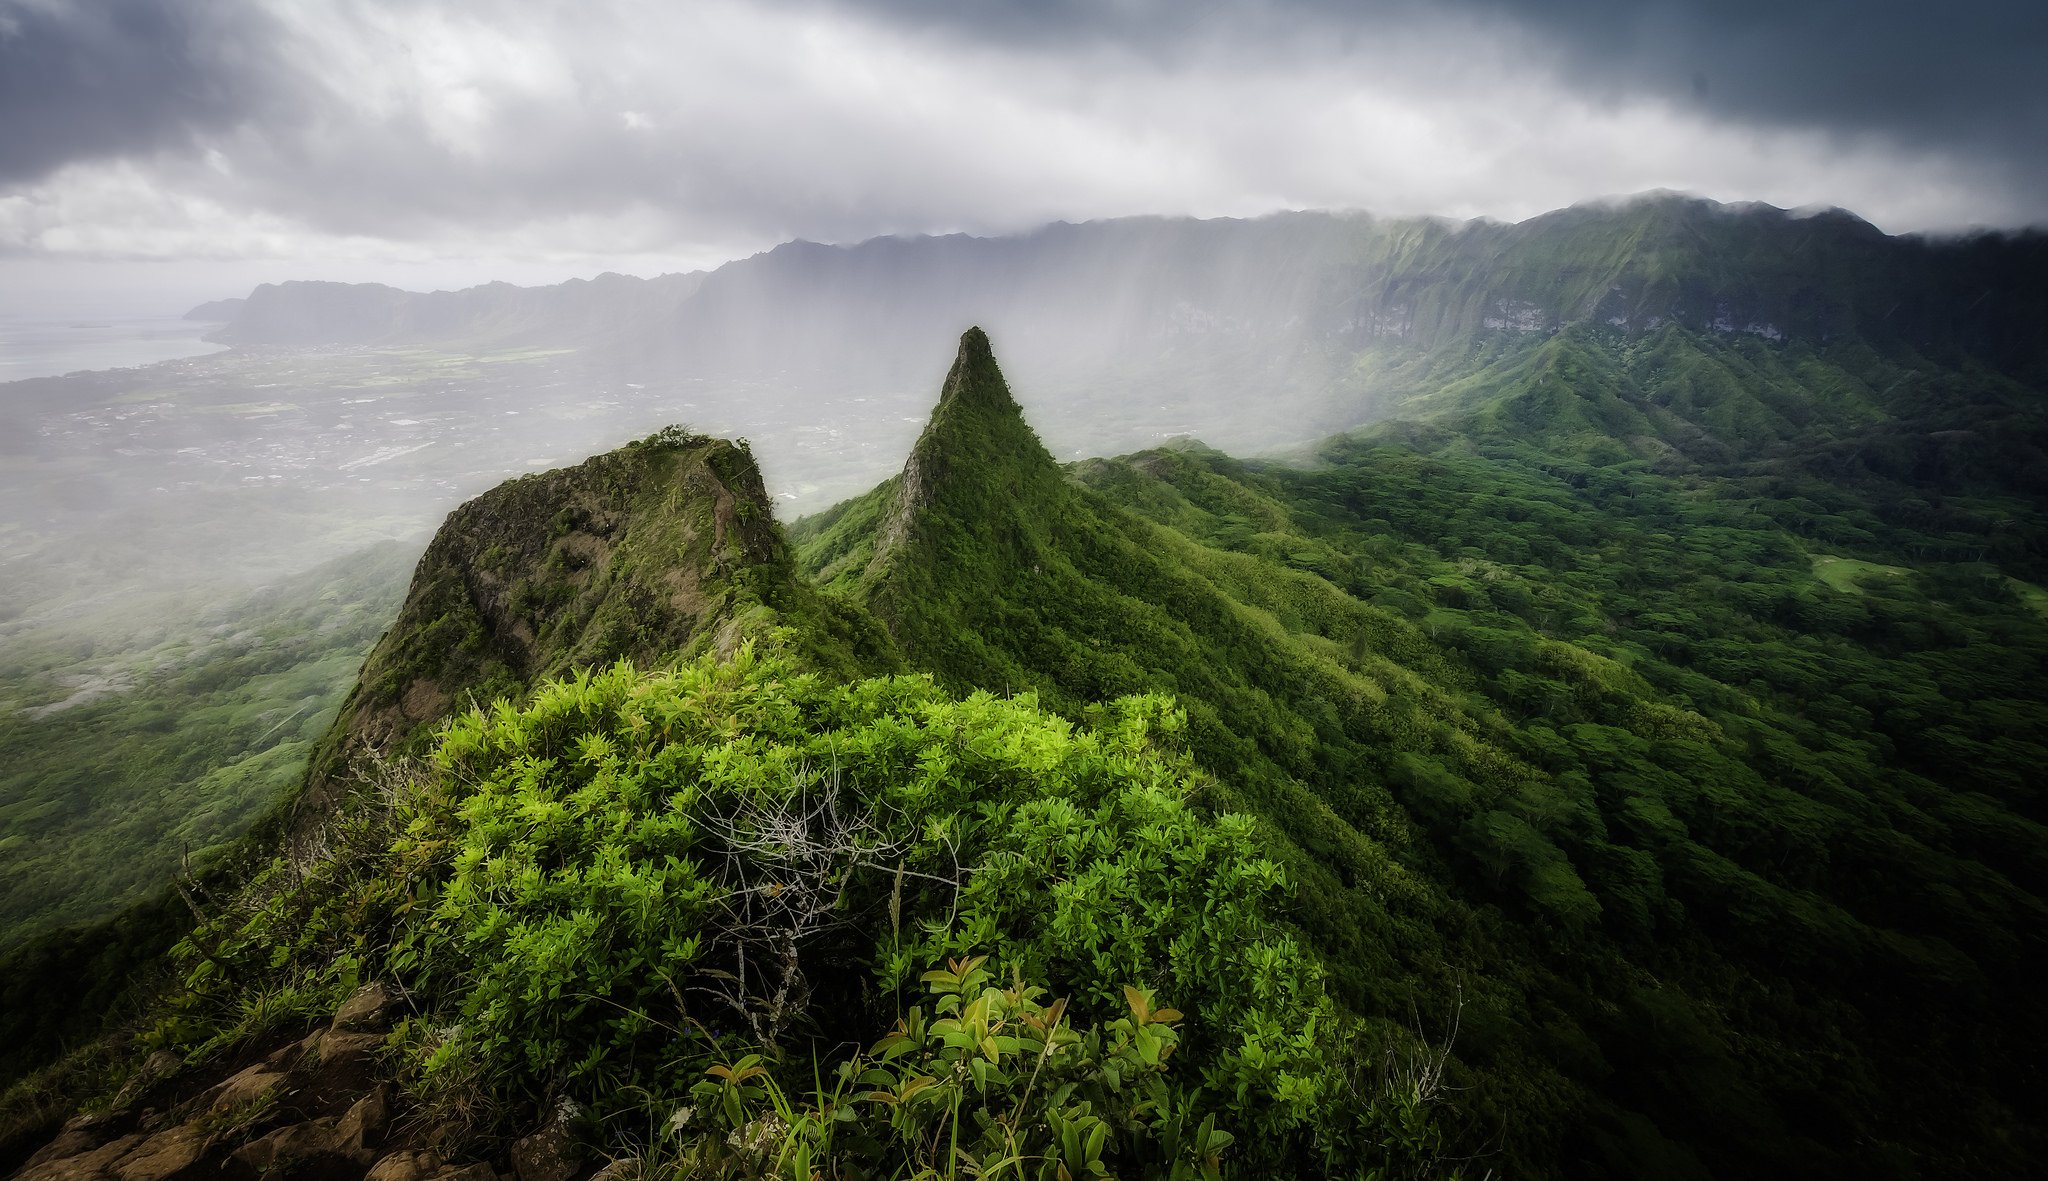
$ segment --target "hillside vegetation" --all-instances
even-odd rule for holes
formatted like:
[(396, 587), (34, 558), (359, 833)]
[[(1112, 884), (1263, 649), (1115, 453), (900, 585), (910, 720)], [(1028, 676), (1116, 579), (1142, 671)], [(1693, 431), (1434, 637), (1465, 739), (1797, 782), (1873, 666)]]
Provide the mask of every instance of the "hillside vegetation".
[[(1887, 275), (1839, 218), (1798, 263), (1799, 218), (1753, 236), (1658, 205), (1625, 243), (1591, 213), (1508, 242), (1492, 273), (1551, 292), (1528, 309), (1430, 287), (1431, 340), (1345, 360), (1399, 415), (1279, 461), (1242, 461), (1194, 442), (1061, 466), (1037, 437), (979, 328), (963, 335), (937, 404), (898, 476), (786, 529), (775, 523), (748, 448), (674, 429), (575, 467), (507, 483), (451, 516), (318, 750), (270, 858), (214, 898), (170, 961), (178, 974), (128, 1036), (27, 1083), (40, 1094), (132, 1082), (111, 1123), (244, 1165), (298, 1135), (287, 1101), (223, 1108), (214, 1075), (268, 1067), (375, 982), (403, 1000), (376, 1059), (406, 1115), (380, 1152), (502, 1164), (557, 1127), (601, 1158), (676, 1177), (1974, 1177), (2024, 1174), (2044, 1150), (2047, 1024), (2030, 991), (2048, 939), (2047, 421), (2039, 342), (1960, 315), (1925, 273)], [(1921, 291), (1888, 314), (1868, 301), (1887, 282)], [(1955, 250), (1976, 276), (2012, 257)]]
[(207, 605), (171, 599), (118, 615), (111, 612), (13, 631), (0, 667), (0, 886), (0, 953), (52, 927), (105, 915), (161, 888), (186, 859), (201, 865), (300, 784), (308, 754), (330, 727), (339, 698), (398, 603), (411, 554), (399, 544), (388, 544), (230, 602)]
[[(1814, 407), (1786, 442), (1859, 431), (1875, 461), (1818, 481), (1816, 449), (1715, 427), (1726, 399), (1699, 398), (1692, 423), (1667, 408), (1672, 384), (1631, 379), (1630, 364), (1651, 349), (1726, 366), (1760, 350), (1664, 335), (1647, 341), (1563, 333), (1505, 378), (1481, 369), (1461, 411), (1409, 428), (1331, 441), (1311, 467), (1244, 464), (1195, 447), (1085, 463), (1062, 482), (1013, 412), (983, 341), (970, 333), (943, 403), (901, 479), (792, 531), (817, 576), (882, 615), (910, 658), (949, 683), (1035, 691), (1065, 705), (1146, 689), (1172, 692), (1190, 713), (1193, 748), (1227, 785), (1230, 802), (1264, 818), (1300, 883), (1295, 914), (1349, 1002), (1365, 1013), (1446, 1012), (1462, 998), (1463, 1114), (1497, 1129), (1519, 1171), (1562, 1157), (1607, 1167), (1763, 1173), (1792, 1158), (1830, 1169), (1927, 1168), (1911, 1139), (1944, 1140), (1965, 1123), (1981, 1147), (2009, 1134), (2042, 1031), (2023, 999), (2025, 968), (2042, 956), (2043, 805), (2031, 771), (2048, 751), (2040, 678), (2048, 624), (1983, 557), (1996, 549), (2022, 572), (2038, 561), (2037, 463), (1968, 465), (1912, 485), (1887, 474), (1883, 444), (1915, 442), (1912, 423), (1864, 400)], [(1814, 573), (1827, 548), (1891, 557), (1901, 572), (1842, 591)], [(2038, 457), (2041, 411), (2018, 400), (2001, 449)], [(1688, 459), (1659, 434), (1719, 456), (1743, 456), (1725, 468)], [(1842, 367), (1807, 359), (1806, 372), (1867, 389)], [(1799, 387), (1759, 380), (1732, 388), (1789, 400)], [(1948, 1102), (1911, 1085), (1932, 1070), (1949, 1080)], [(1947, 482), (1942, 509), (1905, 506)]]

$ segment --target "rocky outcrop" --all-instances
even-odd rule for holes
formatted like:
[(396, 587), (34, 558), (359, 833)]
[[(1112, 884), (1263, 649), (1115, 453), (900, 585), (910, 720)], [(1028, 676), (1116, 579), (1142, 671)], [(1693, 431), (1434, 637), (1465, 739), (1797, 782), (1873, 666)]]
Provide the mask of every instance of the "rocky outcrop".
[(258, 1057), (206, 1073), (186, 1070), (168, 1053), (152, 1056), (104, 1112), (76, 1116), (15, 1174), (15, 1181), (249, 1181), (255, 1178), (402, 1181), (577, 1181), (593, 1169), (581, 1160), (563, 1119), (552, 1120), (500, 1159), (474, 1160), (452, 1150), (450, 1131), (403, 1109), (401, 1098), (379, 1068), (387, 1034), (402, 1004), (382, 985), (370, 985), (352, 996), (323, 1028), (270, 1047)]
[(895, 668), (887, 634), (862, 612), (821, 594), (800, 577), (747, 444), (670, 429), (570, 467), (511, 479), (452, 512), (420, 560), (397, 618), (365, 662), (358, 683), (311, 759), (304, 787), (281, 821), (286, 848), (309, 853), (359, 774), (385, 758), (423, 752), (437, 725), (454, 714), (504, 698), (518, 701), (540, 682), (627, 660), (644, 669), (713, 652), (728, 655), (749, 639), (798, 656), (814, 668), (861, 676)]
[(577, 465), (511, 480), (461, 506), (448, 518), (419, 562), (399, 616), (366, 661), (360, 680), (314, 760), (291, 827), (295, 835), (331, 812), (342, 777), (361, 755), (397, 752), (454, 712), (504, 696), (516, 698), (540, 679), (629, 659), (643, 666), (739, 642), (736, 619), (775, 601), (793, 585), (792, 567), (757, 467), (743, 444), (671, 430)]

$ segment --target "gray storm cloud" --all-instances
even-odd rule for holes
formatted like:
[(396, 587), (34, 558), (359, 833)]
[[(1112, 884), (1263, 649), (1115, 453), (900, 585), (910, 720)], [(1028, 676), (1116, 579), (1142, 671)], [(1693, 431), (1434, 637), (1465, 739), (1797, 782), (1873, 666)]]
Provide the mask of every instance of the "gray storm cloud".
[(2030, 64), (2048, 42), (2048, 7), (2036, 4), (1761, 3), (1257, 0), (1208, 4), (1151, 0), (702, 0), (686, 6), (635, 0), (475, 4), (440, 0), (0, 0), (0, 252), (16, 258), (670, 258), (710, 262), (794, 236), (843, 241), (882, 233), (1012, 229), (1042, 221), (1142, 213), (1245, 214), (1307, 205), (1518, 217), (1593, 195), (1669, 185), (1729, 198), (1847, 205), (1894, 230), (2048, 222), (2047, 87)]
[(276, 70), (274, 50), (280, 30), (268, 13), (244, 4), (201, 0), (167, 4), (156, 0), (0, 0), (0, 184), (35, 179), (73, 161), (191, 149), (207, 135), (220, 133), (262, 113), (274, 114), (291, 83)]
[(1084, 41), (1111, 42), (1166, 56), (1222, 34), (1293, 52), (1314, 41), (1354, 48), (1393, 27), (1425, 25), (1490, 29), (1521, 41), (1530, 54), (1553, 60), (1562, 83), (1614, 100), (1647, 93), (1706, 112), (1770, 125), (1886, 135), (1913, 142), (1976, 142), (2031, 164), (2048, 126), (2048, 88), (2039, 65), (2048, 49), (2048, 7), (2032, 0), (1965, 0), (1941, 5), (1909, 0), (1242, 0), (1226, 3), (1150, 0), (782, 0), (798, 7), (820, 4), (860, 11), (909, 27), (943, 29), (957, 37), (1058, 48)]

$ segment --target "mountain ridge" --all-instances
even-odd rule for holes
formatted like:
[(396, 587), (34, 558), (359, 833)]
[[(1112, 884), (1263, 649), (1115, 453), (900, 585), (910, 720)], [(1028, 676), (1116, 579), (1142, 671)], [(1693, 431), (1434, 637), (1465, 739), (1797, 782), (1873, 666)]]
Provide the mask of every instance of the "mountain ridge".
[[(1618, 216), (1592, 209), (1533, 230), (1404, 226), (1297, 286), (1403, 259), (1314, 325), (1212, 321), (1200, 336), (1308, 345), (1324, 330), (1405, 344), (1350, 358), (1412, 418), (1325, 437), (1300, 464), (1241, 459), (1192, 443), (1058, 465), (980, 327), (967, 329), (902, 470), (863, 495), (780, 529), (747, 448), (679, 430), (487, 493), (449, 518), (311, 776), (300, 814), (347, 837), (326, 862), (312, 840), (211, 916), (180, 952), (186, 990), (151, 1037), (199, 1062), (332, 1011), (363, 978), (388, 975), (419, 1007), (392, 1050), (415, 1099), (492, 1080), (480, 1142), (500, 1145), (570, 1096), (719, 1160), (769, 1125), (750, 1078), (785, 1088), (776, 1118), (795, 1136), (840, 1047), (921, 1037), (914, 981), (965, 988), (983, 955), (1011, 969), (1013, 998), (1045, 985), (1097, 1026), (1173, 1012), (1188, 1120), (1151, 1125), (1167, 1155), (1222, 1126), (1247, 1175), (1454, 1174), (1469, 1165), (1528, 1176), (1981, 1176), (2022, 1172), (2045, 1140), (2032, 967), (2048, 955), (2048, 806), (2035, 773), (2048, 755), (2048, 456), (2042, 339), (1965, 324), (1968, 265), (1933, 280), (1855, 224), (1658, 201)], [(340, 765), (372, 752), (430, 755), (395, 804), (343, 791)], [(1323, 255), (1330, 241), (1303, 221), (1257, 227), (1284, 260)], [(909, 1081), (848, 1062), (891, 1120), (913, 1110)], [(1159, 1164), (1136, 1112), (1109, 1155)], [(1472, 281), (1428, 272), (1492, 248), (1508, 252)], [(1246, 276), (1226, 250), (1199, 267), (1218, 290)], [(753, 331), (788, 348), (804, 304)], [(505, 699), (431, 732), (464, 694)], [(1994, 258), (1988, 272), (2023, 272), (2038, 244)], [(850, 266), (816, 298), (840, 300), (865, 271)], [(1883, 306), (1888, 272), (1922, 310)], [(1750, 311), (1791, 308), (1775, 338)], [(886, 300), (833, 327), (889, 316)]]
[[(1793, 527), (1743, 504), (1758, 463), (1786, 463), (1785, 491), (1867, 506), (1912, 471), (1864, 470), (1840, 491), (1812, 488), (1797, 448), (1848, 424), (1888, 424), (1898, 408), (1864, 394), (1836, 405), (1816, 396), (1801, 423), (1757, 428), (1753, 408), (1691, 415), (1720, 433), (1713, 449), (1653, 466), (1648, 441), (1706, 429), (1665, 413), (1626, 365), (1630, 343), (1575, 329), (1473, 406), (1427, 426), (1330, 440), (1315, 467), (1249, 464), (1194, 446), (1069, 467), (1059, 495), (994, 501), (982, 520), (912, 516), (942, 542), (904, 574), (876, 579), (854, 554), (906, 505), (943, 505), (975, 471), (934, 467), (919, 495), (906, 497), (903, 478), (790, 528), (801, 560), (828, 588), (882, 615), (909, 659), (950, 685), (1029, 690), (1063, 710), (1137, 688), (1169, 688), (1188, 711), (1192, 750), (1218, 775), (1217, 804), (1262, 816), (1296, 885), (1296, 919), (1342, 980), (1376, 982), (1345, 999), (1375, 1013), (1395, 995), (1434, 995), (1441, 962), (1517, 964), (1463, 978), (1472, 1006), (1674, 1006), (1700, 1038), (1692, 1049), (1742, 1074), (1717, 1046), (1742, 1035), (1713, 984), (1644, 997), (1626, 980), (1645, 956), (1670, 973), (1758, 973), (1823, 989), (1835, 963), (1862, 963), (1878, 982), (1852, 1002), (1876, 1020), (1908, 1021), (1920, 989), (2009, 987), (2012, 947), (1996, 935), (1951, 960), (1952, 922), (1996, 927), (2044, 909), (2033, 863), (2000, 840), (1970, 855), (2013, 875), (1980, 920), (1909, 918), (1865, 893), (1862, 858), (1876, 856), (1904, 874), (1952, 874), (1931, 849), (1894, 862), (1866, 842), (1862, 808), (1783, 743), (1824, 743), (1793, 703), (1724, 685), (1659, 655), (1694, 651), (1658, 628), (1701, 629), (1686, 610), (1538, 605), (1608, 566), (1652, 589), (1678, 577), (1726, 578), (1768, 555), (1767, 593), (1728, 587), (1724, 605), (1761, 651), (1803, 633), (1858, 635), (1854, 603), (1816, 600)], [(1526, 1081), (1605, 1127), (1638, 1127), (1640, 1159), (1671, 1175), (1770, 1172), (1768, 1161), (1832, 1154), (1777, 1115), (1712, 1100), (1720, 1119), (1746, 1127), (1742, 1146), (1685, 1131), (1700, 1097), (1632, 1066), (1620, 1091), (1564, 1065), (1524, 1063)], [(1925, 775), (1959, 776), (1903, 754), (1927, 741), (1905, 729), (1862, 752), (1871, 793), (1906, 826)], [(1893, 1047), (1845, 1043), (1826, 1023), (1779, 1028), (1779, 1070), (1846, 1053), (1900, 1085), (1920, 1068), (1890, 1063)], [(1759, 850), (1823, 814), (1842, 842), (1839, 873), (1785, 880)], [(2015, 741), (1966, 777), (1998, 796), (2014, 834), (2039, 817), (2039, 799), (2011, 779), (2031, 748)], [(2024, 502), (2001, 498), (1952, 525), (2020, 544), (2000, 557), (2026, 572), (2041, 552), (2009, 518)], [(1604, 544), (1582, 524), (1590, 513), (1639, 548), (1675, 568), (1659, 574), (1624, 547), (1589, 567), (1550, 554)], [(1604, 1060), (1629, 1061), (1642, 1029), (1575, 1017)], [(1458, 555), (1424, 561), (1430, 579), (1409, 581), (1386, 517), (1415, 545)], [(1667, 480), (1720, 486), (1726, 508), (1667, 502)], [(1683, 964), (1630, 930), (1697, 933)], [(1850, 381), (1810, 366), (1799, 376), (1732, 378), (1778, 397), (1788, 381)], [(1687, 365), (1742, 363), (1711, 337), (1693, 333)], [(1720, 917), (1737, 896), (1777, 917), (1756, 930)], [(1912, 524), (1896, 519), (1860, 544), (1898, 553)], [(2009, 480), (1980, 478), (1957, 496), (2009, 497)], [(1732, 1074), (1715, 1085), (1735, 1094), (1782, 1085)], [(1051, 520), (1021, 562), (1010, 537)], [(1526, 527), (1491, 520), (1472, 503), (1510, 507)], [(1783, 925), (1813, 943), (1794, 956), (1779, 944)], [(1473, 1104), (1509, 1102), (1469, 1077)], [(1516, 1122), (1509, 1139), (1533, 1145), (1547, 1133)], [(1972, 650), (1992, 664), (2007, 656), (1986, 636)], [(2038, 405), (2014, 441), (2041, 439)], [(1654, 591), (1609, 589), (1598, 594), (1624, 603)], [(1676, 802), (1694, 792), (1720, 793), (1712, 806)], [(1675, 325), (1650, 338), (1673, 350)], [(1606, 638), (1624, 627), (1641, 647)]]
[(507, 482), (455, 509), (420, 559), (396, 619), (366, 659), (357, 683), (308, 769), (305, 787), (293, 804), (293, 831), (303, 837), (325, 823), (357, 762), (416, 754), (437, 725), (466, 708), (502, 697), (521, 698), (541, 681), (630, 661), (646, 668), (708, 652), (728, 657), (746, 643), (799, 651), (820, 667), (846, 671), (888, 666), (893, 658), (856, 624), (834, 618), (833, 608), (799, 583), (756, 464), (743, 445), (671, 429), (580, 464)]

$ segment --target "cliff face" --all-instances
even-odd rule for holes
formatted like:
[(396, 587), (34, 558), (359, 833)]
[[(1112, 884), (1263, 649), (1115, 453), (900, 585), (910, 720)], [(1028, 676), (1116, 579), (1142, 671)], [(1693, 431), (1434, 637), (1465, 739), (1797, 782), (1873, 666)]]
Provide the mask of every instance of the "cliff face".
[(712, 650), (728, 655), (744, 639), (801, 649), (816, 665), (854, 670), (887, 665), (885, 636), (798, 582), (757, 466), (742, 446), (673, 429), (569, 468), (514, 479), (453, 512), (421, 559), (400, 614), (365, 663), (360, 680), (314, 760), (298, 812), (309, 819), (323, 814), (356, 758), (402, 752), (451, 714), (504, 697), (517, 700), (537, 681), (627, 660), (645, 668)]
[[(697, 421), (741, 421), (755, 390), (773, 387), (783, 419), (884, 441), (876, 425), (916, 417), (939, 359), (971, 321), (1003, 343), (1003, 361), (1052, 453), (1063, 458), (1139, 451), (1172, 436), (1192, 437), (1236, 455), (1299, 447), (1366, 424), (1435, 414), (1438, 402), (1421, 403), (1475, 364), (1524, 358), (1571, 331), (1642, 342), (1679, 329), (1724, 348), (1781, 347), (1955, 365), (1965, 358), (2026, 382), (2048, 379), (2039, 325), (2048, 314), (2048, 237), (2037, 233), (1943, 241), (1889, 236), (1843, 212), (1801, 214), (1663, 195), (1564, 210), (1511, 225), (1302, 211), (1245, 221), (1135, 218), (1051, 226), (1013, 237), (880, 239), (844, 247), (795, 242), (701, 275), (639, 280), (614, 276), (544, 288), (485, 287), (433, 294), (297, 283), (262, 289), (216, 338), (237, 345), (375, 344), (480, 354), (503, 350), (573, 350), (547, 362), (616, 388), (645, 387), (649, 399), (689, 382)], [(870, 456), (895, 452), (853, 451), (820, 493), (850, 495), (883, 473)], [(807, 462), (800, 449), (761, 432), (770, 470)]]

